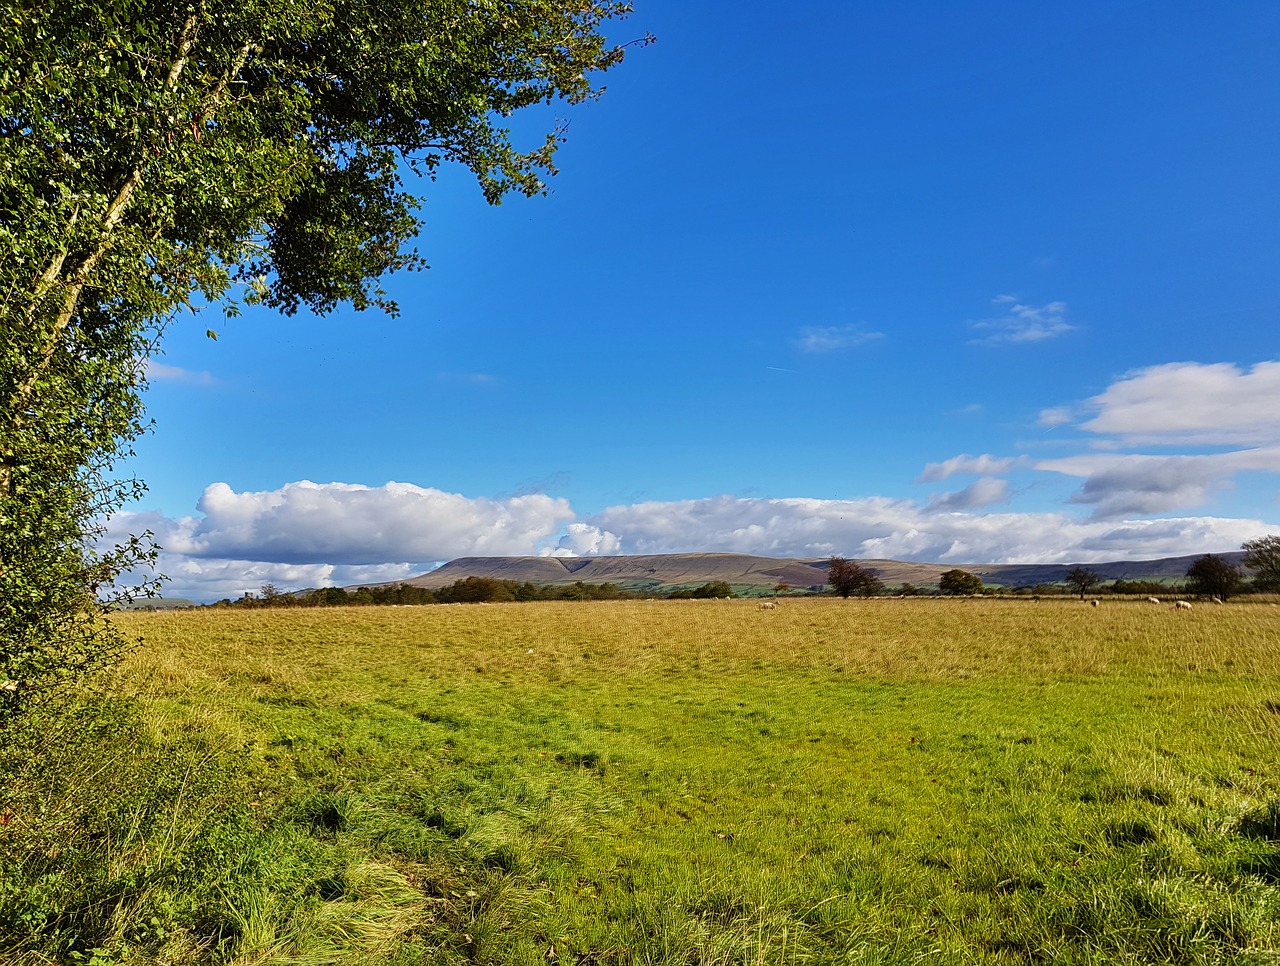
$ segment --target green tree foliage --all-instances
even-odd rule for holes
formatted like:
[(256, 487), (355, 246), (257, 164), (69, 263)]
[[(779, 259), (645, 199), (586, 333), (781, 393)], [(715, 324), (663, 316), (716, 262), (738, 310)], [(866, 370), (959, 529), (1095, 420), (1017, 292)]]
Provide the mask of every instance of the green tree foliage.
[(404, 606), (443, 603), (481, 603), (559, 600), (607, 600), (630, 599), (635, 596), (612, 583), (588, 584), (579, 581), (566, 586), (533, 584), (480, 576), (469, 576), (439, 589), (423, 588), (405, 584), (358, 588), (352, 591), (337, 587), (322, 588), (295, 595), (277, 592), (233, 601), (223, 600), (212, 606), (220, 608), (257, 609), (272, 607), (387, 606)]
[(982, 593), (984, 588), (981, 578), (969, 572), (959, 569), (952, 569), (941, 574), (939, 580), (939, 589), (941, 593), (949, 595), (974, 595)]
[(1216, 597), (1221, 600), (1225, 601), (1239, 590), (1243, 580), (1240, 570), (1234, 565), (1215, 555), (1208, 554), (1191, 563), (1186, 575), (1188, 579), (1188, 590), (1193, 593)]
[(700, 599), (722, 599), (733, 598), (737, 596), (730, 584), (724, 581), (712, 581), (701, 586), (694, 591), (694, 597)]
[(1266, 592), (1280, 591), (1280, 535), (1267, 535), (1266, 536), (1244, 542), (1241, 549), (1245, 551), (1243, 563), (1252, 573), (1253, 586), (1258, 590)]
[(872, 596), (883, 592), (884, 586), (876, 572), (844, 557), (834, 556), (828, 560), (828, 582), (835, 593), (846, 599), (851, 596)]
[(1065, 576), (1066, 585), (1083, 600), (1087, 591), (1101, 582), (1103, 577), (1088, 568), (1076, 567)]
[(575, 104), (598, 94), (592, 78), (621, 60), (624, 48), (609, 44), (601, 30), (630, 9), (619, 0), (423, 0), (411, 4), (368, 0), (197, 0), (190, 4), (72, 0), (51, 4), (20, 0), (4, 7), (0, 35), (0, 476), (0, 715), (55, 682), (99, 663), (110, 650), (94, 603), (116, 574), (149, 558), (145, 539), (97, 552), (95, 522), (137, 495), (139, 483), (119, 480), (112, 467), (143, 429), (144, 360), (175, 313), (221, 300), (231, 313), (237, 299), (293, 312), (302, 306), (324, 314), (342, 303), (397, 311), (378, 282), (388, 273), (424, 265), (408, 244), (420, 228), (416, 200), (402, 181), (406, 171), (431, 177), (447, 162), (469, 167), (488, 201), (542, 192), (563, 132), (554, 129), (522, 151), (503, 120), (522, 108), (563, 100)]
[(730, 585), (724, 581), (712, 581), (694, 588), (679, 589), (668, 594), (669, 599), (709, 599), (732, 598), (737, 596)]
[(1113, 594), (1151, 596), (1165, 595), (1178, 592), (1178, 588), (1155, 580), (1136, 580), (1116, 579), (1110, 589)]

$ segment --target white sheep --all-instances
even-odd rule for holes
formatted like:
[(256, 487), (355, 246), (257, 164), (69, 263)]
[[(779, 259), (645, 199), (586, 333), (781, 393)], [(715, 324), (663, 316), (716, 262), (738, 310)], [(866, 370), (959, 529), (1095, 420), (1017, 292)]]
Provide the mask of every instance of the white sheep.
[(1090, 605), (1095, 608), (1098, 607), (1100, 602), (1096, 599), (1094, 599), (1090, 601)]
[(776, 609), (777, 605), (775, 601), (761, 601), (759, 605), (759, 609), (764, 610), (771, 610)]
[(1161, 603), (1160, 599), (1156, 597), (1148, 597), (1147, 600), (1148, 603), (1157, 604), (1157, 605)]
[(1186, 610), (1191, 610), (1192, 606), (1190, 603), (1184, 600), (1177, 600), (1174, 605), (1175, 609)]

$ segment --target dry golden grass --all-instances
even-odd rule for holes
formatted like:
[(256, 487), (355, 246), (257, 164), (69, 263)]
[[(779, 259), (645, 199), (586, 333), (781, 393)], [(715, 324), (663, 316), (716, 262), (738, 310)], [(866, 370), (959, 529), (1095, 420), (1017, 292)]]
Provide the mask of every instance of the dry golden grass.
[(916, 680), (990, 676), (1218, 673), (1236, 677), (1280, 675), (1280, 607), (1247, 604), (1202, 605), (1190, 612), (1133, 601), (1109, 601), (1096, 608), (1078, 601), (883, 599), (860, 601), (794, 598), (763, 612), (751, 601), (663, 601), (462, 605), (407, 608), (164, 612), (117, 615), (118, 623), (150, 644), (131, 655), (129, 669), (150, 675), (158, 691), (297, 687), (329, 680), (453, 674), (461, 672), (537, 677), (574, 668), (610, 674), (646, 675), (694, 660), (735, 665), (751, 662)]

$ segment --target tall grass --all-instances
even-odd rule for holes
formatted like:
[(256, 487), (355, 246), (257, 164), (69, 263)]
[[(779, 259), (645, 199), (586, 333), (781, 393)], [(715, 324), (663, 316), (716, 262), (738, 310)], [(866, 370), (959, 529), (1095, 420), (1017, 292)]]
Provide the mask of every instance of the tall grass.
[[(122, 616), (123, 626), (148, 640), (125, 671), (130, 727), (47, 732), (28, 777), (8, 782), (0, 844), (8, 902), (0, 903), (0, 947), (25, 956), (97, 956), (100, 962), (743, 963), (1269, 962), (1280, 958), (1280, 609), (1242, 604), (1180, 612), (1144, 604), (961, 600), (800, 601), (762, 612), (750, 602), (619, 602), (296, 611), (158, 613)], [(70, 834), (76, 863), (55, 844)], [(59, 775), (82, 775), (60, 792)]]

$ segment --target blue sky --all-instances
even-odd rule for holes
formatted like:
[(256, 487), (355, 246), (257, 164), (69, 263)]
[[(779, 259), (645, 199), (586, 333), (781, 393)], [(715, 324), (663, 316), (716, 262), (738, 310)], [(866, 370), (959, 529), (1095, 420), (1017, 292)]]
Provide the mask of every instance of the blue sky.
[(150, 372), (149, 410), (157, 425), (130, 466), (151, 489), (112, 529), (152, 528), (163, 548), (169, 595), (214, 600), (273, 582), (286, 589), (407, 577), (461, 555), (743, 551), (773, 555), (883, 557), (941, 562), (1095, 561), (1223, 551), (1280, 526), (1280, 6), (1266, 2), (709, 3), (690, 0), (637, 0), (634, 17), (612, 29), (618, 40), (657, 36), (608, 76), (601, 101), (517, 122), (533, 142), (540, 121), (566, 116), (570, 131), (549, 196), (488, 207), (463, 170), (422, 185), (426, 271), (390, 280), (404, 313), (284, 317), (258, 309), (228, 320), (215, 308), (175, 321)]

